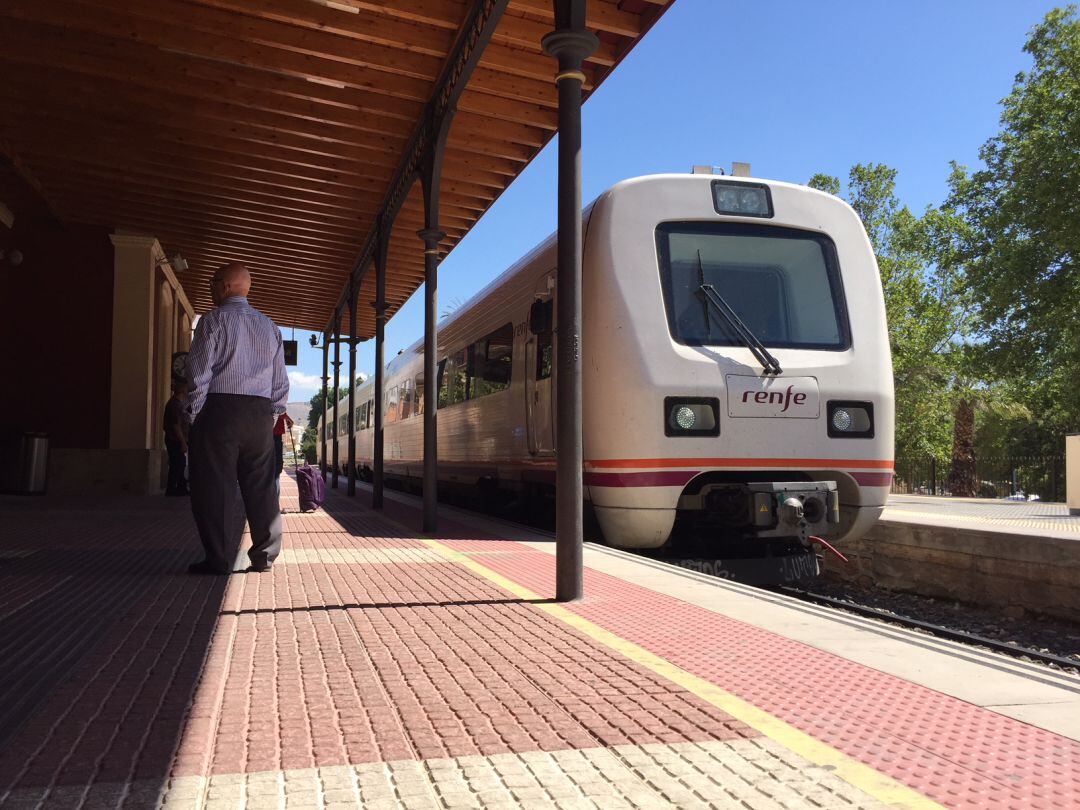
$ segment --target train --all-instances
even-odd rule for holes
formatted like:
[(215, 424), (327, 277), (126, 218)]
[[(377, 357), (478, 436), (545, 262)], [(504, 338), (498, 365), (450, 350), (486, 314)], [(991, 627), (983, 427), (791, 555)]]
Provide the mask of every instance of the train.
[[(841, 198), (788, 182), (709, 174), (663, 174), (628, 179), (603, 192), (583, 211), (582, 338), (584, 486), (587, 509), (607, 544), (624, 549), (655, 550), (689, 542), (697, 555), (759, 563), (807, 558), (810, 549), (835, 548), (866, 533), (884, 509), (893, 471), (894, 389), (883, 293), (874, 252), (858, 215)], [(438, 325), (438, 472), (440, 487), (456, 485), (525, 504), (553, 496), (555, 480), (556, 237), (550, 236)], [(422, 477), (424, 391), (422, 338), (386, 365), (384, 389), (384, 473), (387, 480), (416, 490)], [(370, 378), (355, 390), (356, 472), (363, 481), (371, 478), (375, 390)], [(326, 431), (328, 453), (337, 441), (340, 472), (347, 473), (347, 405)]]

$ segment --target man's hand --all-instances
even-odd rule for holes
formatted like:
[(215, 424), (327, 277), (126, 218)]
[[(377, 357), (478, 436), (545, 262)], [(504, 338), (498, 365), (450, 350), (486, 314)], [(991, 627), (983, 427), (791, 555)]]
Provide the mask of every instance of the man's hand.
[(284, 415), (286, 424), (288, 428), (293, 428), (294, 422), (287, 413)]

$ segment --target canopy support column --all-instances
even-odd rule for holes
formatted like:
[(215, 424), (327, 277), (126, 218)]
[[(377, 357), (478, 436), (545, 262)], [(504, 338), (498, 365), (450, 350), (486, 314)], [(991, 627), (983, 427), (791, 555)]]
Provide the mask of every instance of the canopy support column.
[(420, 230), (417, 234), (424, 240), (425, 266), (425, 323), (424, 346), (424, 376), (423, 509), (422, 532), (433, 535), (437, 530), (437, 408), (437, 272), (439, 260), (439, 244), (446, 234), (437, 228), (437, 215), (434, 219), (435, 224)]
[(332, 488), (337, 489), (340, 465), (339, 464), (338, 419), (338, 403), (340, 396), (340, 313), (336, 313), (334, 325), (334, 358), (333, 362), (334, 370), (334, 384), (332, 410), (334, 443), (332, 449), (332, 460), (331, 483)]
[(557, 324), (556, 501), (556, 599), (561, 602), (581, 599), (583, 586), (583, 479), (581, 346), (582, 184), (581, 154), (581, 128), (582, 62), (598, 45), (598, 38), (585, 29), (586, 0), (553, 0), (556, 30), (543, 38), (543, 50), (558, 60), (557, 82), (559, 99)]
[(356, 334), (356, 293), (350, 284), (349, 307), (349, 333), (348, 408), (348, 414), (347, 423), (348, 427), (347, 460), (348, 469), (347, 486), (347, 494), (355, 497), (356, 487), (356, 464), (355, 407), (354, 396), (355, 392), (357, 343)]
[(424, 195), (425, 227), (417, 232), (424, 244), (425, 276), (424, 390), (423, 509), (422, 532), (433, 535), (437, 530), (437, 474), (438, 466), (437, 421), (437, 368), (438, 358), (437, 323), (437, 272), (440, 259), (439, 244), (447, 235), (439, 228), (441, 176), (446, 141), (455, 111), (451, 108), (446, 110), (437, 124), (437, 135), (433, 149), (423, 165), (420, 177)]
[(385, 373), (384, 344), (386, 313), (386, 276), (389, 235), (386, 229), (379, 232), (375, 254), (376, 276), (376, 299), (372, 305), (375, 310), (376, 330), (374, 412), (372, 509), (383, 509), (384, 491), (384, 458), (383, 413)]
[(328, 467), (327, 460), (327, 435), (329, 427), (328, 410), (328, 392), (327, 387), (329, 378), (328, 373), (329, 347), (328, 333), (323, 332), (322, 359), (322, 426), (319, 440), (321, 444), (320, 465), (323, 480), (326, 480)]

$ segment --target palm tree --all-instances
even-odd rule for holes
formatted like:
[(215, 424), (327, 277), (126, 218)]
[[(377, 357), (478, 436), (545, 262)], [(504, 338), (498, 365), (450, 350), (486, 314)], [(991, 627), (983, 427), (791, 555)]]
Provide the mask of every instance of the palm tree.
[(975, 401), (971, 387), (966, 387), (957, 400), (954, 416), (952, 463), (947, 482), (951, 495), (959, 497), (974, 497), (979, 489), (976, 473), (975, 435)]

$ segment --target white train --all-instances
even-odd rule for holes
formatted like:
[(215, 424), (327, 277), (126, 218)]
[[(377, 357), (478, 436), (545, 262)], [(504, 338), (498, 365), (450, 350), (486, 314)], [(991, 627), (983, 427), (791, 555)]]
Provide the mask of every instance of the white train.
[[(606, 191), (586, 210), (583, 253), (583, 427), (585, 492), (608, 544), (627, 548), (658, 548), (682, 532), (712, 545), (716, 555), (772, 555), (805, 545), (812, 535), (837, 542), (864, 534), (883, 510), (893, 470), (894, 399), (883, 295), (875, 258), (859, 218), (844, 201), (812, 189), (787, 183), (708, 175), (658, 175), (627, 180)], [(554, 483), (554, 312), (556, 243), (553, 235), (439, 325), (439, 480), (485, 489), (550, 494)], [(388, 363), (385, 384), (385, 474), (418, 483), (422, 477), (423, 345), (420, 340)], [(357, 467), (361, 478), (369, 479), (372, 461), (373, 381), (357, 387)], [(327, 442), (337, 441), (342, 473), (347, 462), (346, 408), (339, 408), (339, 423)]]

